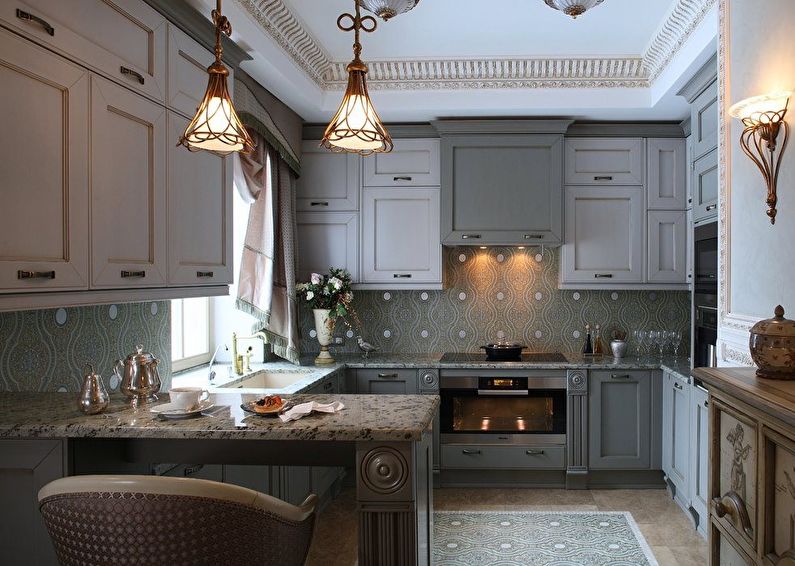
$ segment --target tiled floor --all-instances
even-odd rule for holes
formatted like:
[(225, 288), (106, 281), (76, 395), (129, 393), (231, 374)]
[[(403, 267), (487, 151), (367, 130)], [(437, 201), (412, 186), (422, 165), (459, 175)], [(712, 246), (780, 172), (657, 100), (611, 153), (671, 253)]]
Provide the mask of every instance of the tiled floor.
[[(440, 489), (434, 491), (434, 509), (443, 510), (577, 511), (630, 511), (661, 566), (702, 566), (707, 564), (707, 543), (695, 530), (687, 517), (664, 490), (572, 490), (526, 489)], [(352, 566), (356, 560), (356, 529), (355, 494), (353, 490), (345, 490), (319, 517), (309, 562), (309, 566)]]

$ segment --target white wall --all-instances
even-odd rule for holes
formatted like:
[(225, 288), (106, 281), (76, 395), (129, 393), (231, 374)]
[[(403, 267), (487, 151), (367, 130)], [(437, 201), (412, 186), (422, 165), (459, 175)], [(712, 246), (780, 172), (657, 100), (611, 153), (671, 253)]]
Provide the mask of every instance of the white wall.
[[(775, 306), (781, 303), (795, 318), (795, 144), (791, 144), (784, 156), (778, 185), (779, 201), (776, 225), (772, 227), (765, 212), (766, 185), (758, 168), (741, 150), (738, 140), (743, 126), (736, 120), (726, 117), (730, 125), (729, 136), (724, 153), (728, 158), (729, 174), (727, 208), (725, 218), (729, 223), (721, 227), (729, 237), (727, 254), (722, 258), (728, 285), (724, 301), (728, 316), (722, 323), (719, 338), (738, 351), (747, 353), (747, 327), (755, 320), (771, 317)], [(795, 86), (795, 0), (726, 0), (727, 16), (726, 36), (721, 41), (727, 50), (728, 78), (724, 109), (745, 98), (778, 90), (792, 90)], [(748, 361), (735, 354), (734, 362)], [(794, 111), (787, 121), (795, 125)], [(745, 325), (735, 323), (745, 320)]]

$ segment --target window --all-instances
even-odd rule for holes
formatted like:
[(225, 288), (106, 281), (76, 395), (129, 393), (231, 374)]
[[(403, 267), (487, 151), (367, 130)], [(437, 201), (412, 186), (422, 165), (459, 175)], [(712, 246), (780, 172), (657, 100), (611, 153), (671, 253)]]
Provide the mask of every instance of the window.
[(176, 299), (171, 302), (172, 370), (177, 371), (203, 364), (209, 362), (211, 357), (211, 327), (209, 298), (196, 298)]

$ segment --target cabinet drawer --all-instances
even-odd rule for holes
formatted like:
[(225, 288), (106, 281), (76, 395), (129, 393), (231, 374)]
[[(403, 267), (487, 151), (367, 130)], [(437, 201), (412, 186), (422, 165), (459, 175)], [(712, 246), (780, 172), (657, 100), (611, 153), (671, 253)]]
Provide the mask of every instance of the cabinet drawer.
[(165, 18), (145, 3), (138, 0), (98, 0), (62, 1), (42, 0), (0, 0), (0, 18), (24, 36), (56, 50), (100, 72), (131, 89), (143, 93), (162, 102), (165, 98), (166, 43), (167, 25)]
[(746, 552), (735, 546), (734, 541), (720, 529), (713, 524), (712, 526), (711, 547), (711, 557), (710, 564), (714, 566), (754, 566), (756, 563)]
[(785, 554), (789, 556), (795, 555), (795, 477), (795, 441), (767, 428), (763, 428), (764, 449), (763, 454), (764, 462), (762, 467), (764, 471), (761, 477), (765, 521), (762, 546), (762, 553), (774, 564), (778, 564)]
[(712, 468), (711, 496), (710, 513), (713, 519), (735, 539), (747, 545), (747, 552), (752, 553), (756, 546), (757, 534), (757, 494), (758, 426), (752, 419), (734, 408), (726, 405), (717, 400), (713, 400), (711, 418), (715, 432), (711, 458)]
[(619, 139), (605, 138), (570, 139), (566, 139), (565, 160), (565, 183), (571, 185), (643, 185), (643, 156), (644, 140), (640, 138)]
[(417, 370), (401, 369), (381, 369), (363, 369), (357, 370), (357, 388), (359, 394), (416, 394), (418, 390)]
[(565, 446), (504, 446), (482, 445), (456, 445), (442, 445), (441, 450), (441, 467), (447, 469), (565, 469)]
[(388, 153), (377, 153), (363, 160), (363, 185), (373, 187), (402, 186), (429, 186), (440, 185), (440, 143), (438, 139), (395, 139), (393, 151)]

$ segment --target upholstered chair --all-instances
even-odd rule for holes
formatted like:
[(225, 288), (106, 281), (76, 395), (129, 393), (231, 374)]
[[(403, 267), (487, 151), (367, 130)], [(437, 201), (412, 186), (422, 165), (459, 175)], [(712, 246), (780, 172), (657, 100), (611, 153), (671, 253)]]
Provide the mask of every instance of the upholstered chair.
[(103, 566), (111, 564), (145, 566), (211, 565), (215, 566), (264, 565), (301, 566), (306, 560), (314, 526), (317, 497), (312, 494), (298, 507), (265, 494), (237, 486), (197, 479), (130, 475), (126, 476), (74, 476), (56, 480), (44, 486), (38, 494), (40, 509), (62, 566)]

